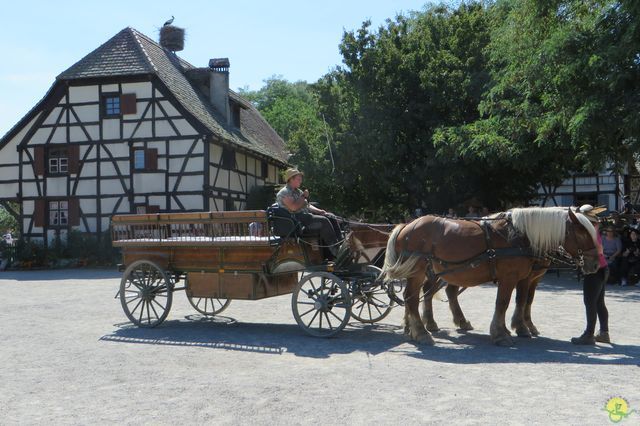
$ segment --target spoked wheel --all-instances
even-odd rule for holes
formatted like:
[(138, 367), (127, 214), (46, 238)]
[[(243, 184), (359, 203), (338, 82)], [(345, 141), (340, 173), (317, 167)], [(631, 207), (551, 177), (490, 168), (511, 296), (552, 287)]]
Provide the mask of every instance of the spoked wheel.
[(361, 280), (353, 287), (351, 315), (354, 319), (364, 323), (374, 323), (383, 319), (391, 312), (394, 302), (390, 297), (385, 283), (375, 283), (380, 274), (381, 269), (373, 265), (367, 265), (366, 272), (371, 273), (371, 278), (366, 280)]
[(318, 337), (330, 337), (342, 330), (347, 324), (351, 311), (351, 303), (349, 294), (345, 284), (336, 276), (327, 272), (317, 272), (305, 276), (301, 279), (294, 290), (292, 297), (292, 311), (299, 326), (310, 335)]
[(219, 314), (225, 310), (229, 305), (231, 303), (231, 299), (225, 299), (209, 297), (192, 297), (187, 295), (189, 302), (194, 308), (197, 311), (206, 316), (214, 316)]
[(164, 321), (171, 309), (173, 285), (166, 272), (154, 262), (144, 260), (140, 260), (133, 263), (125, 270), (120, 286), (120, 299), (124, 312), (131, 322), (140, 327), (155, 327)]

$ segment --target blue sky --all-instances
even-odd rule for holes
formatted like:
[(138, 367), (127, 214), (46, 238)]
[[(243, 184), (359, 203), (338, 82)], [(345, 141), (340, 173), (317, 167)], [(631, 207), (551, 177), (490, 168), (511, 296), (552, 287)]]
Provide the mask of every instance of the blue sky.
[(0, 136), (4, 134), (26, 114), (45, 94), (57, 75), (126, 27), (132, 27), (157, 41), (161, 25), (173, 15), (175, 19), (174, 24), (186, 30), (185, 49), (177, 54), (196, 66), (207, 66), (209, 58), (228, 57), (230, 61), (230, 84), (232, 89), (244, 88), (259, 89), (267, 78), (276, 75), (291, 81), (303, 80), (313, 82), (342, 62), (338, 47), (344, 30), (358, 29), (364, 21), (370, 18), (375, 28), (398, 14), (424, 10), (426, 2), (422, 0), (328, 0), (318, 1), (296, 0), (246, 1), (240, 0), (180, 1), (115, 0), (99, 2), (88, 0), (79, 1), (19, 0), (4, 3), (0, 32), (4, 53), (0, 66)]

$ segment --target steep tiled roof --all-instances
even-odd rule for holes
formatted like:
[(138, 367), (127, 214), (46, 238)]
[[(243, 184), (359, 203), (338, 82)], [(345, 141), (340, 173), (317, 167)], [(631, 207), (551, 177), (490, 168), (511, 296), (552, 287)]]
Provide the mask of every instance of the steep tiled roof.
[(287, 162), (287, 154), (282, 140), (261, 116), (257, 110), (235, 93), (230, 91), (230, 98), (244, 106), (241, 116), (242, 132), (228, 125), (222, 117), (213, 107), (204, 93), (194, 87), (184, 73), (194, 67), (137, 30), (127, 27), (58, 76), (56, 80), (65, 80), (140, 75), (156, 75), (171, 92), (182, 107), (214, 135), (228, 143), (271, 158), (283, 163)]

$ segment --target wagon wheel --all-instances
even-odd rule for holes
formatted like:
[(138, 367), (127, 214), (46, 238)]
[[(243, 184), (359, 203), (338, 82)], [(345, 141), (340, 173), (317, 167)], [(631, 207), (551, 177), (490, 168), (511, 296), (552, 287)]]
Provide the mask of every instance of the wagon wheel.
[(138, 260), (130, 265), (125, 271), (120, 286), (120, 299), (124, 312), (131, 322), (140, 327), (155, 327), (164, 321), (170, 311), (172, 300), (173, 285), (165, 271), (154, 262), (143, 260)]
[(214, 316), (221, 313), (228, 307), (231, 302), (231, 299), (218, 298), (208, 297), (192, 297), (187, 294), (188, 301), (193, 307), (197, 311), (206, 316)]
[(354, 289), (352, 300), (351, 316), (358, 321), (365, 323), (374, 323), (383, 319), (391, 312), (394, 302), (390, 297), (385, 283), (377, 283), (375, 282), (380, 274), (381, 269), (373, 265), (366, 265), (366, 272), (372, 273), (370, 279), (360, 281)]
[(313, 336), (320, 337), (330, 337), (342, 330), (347, 324), (351, 311), (350, 297), (346, 285), (336, 276), (327, 272), (317, 272), (305, 276), (300, 280), (293, 292), (292, 299), (292, 310), (297, 323), (304, 331)]

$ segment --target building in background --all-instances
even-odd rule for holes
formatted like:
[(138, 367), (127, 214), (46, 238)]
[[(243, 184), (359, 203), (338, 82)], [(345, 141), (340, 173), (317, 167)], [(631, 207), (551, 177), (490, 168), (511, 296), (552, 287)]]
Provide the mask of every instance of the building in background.
[(190, 211), (214, 211), (244, 209), (251, 188), (278, 184), (280, 172), (287, 164), (284, 142), (251, 104), (229, 89), (229, 61), (225, 58), (210, 59), (208, 67), (193, 67), (174, 53), (182, 48), (158, 43), (132, 28), (125, 28), (105, 43), (60, 74), (42, 100), (0, 140), (0, 203), (19, 219), (21, 238), (51, 240), (56, 237), (64, 237), (71, 229), (98, 234), (108, 230), (111, 216), (120, 213), (144, 213)]

